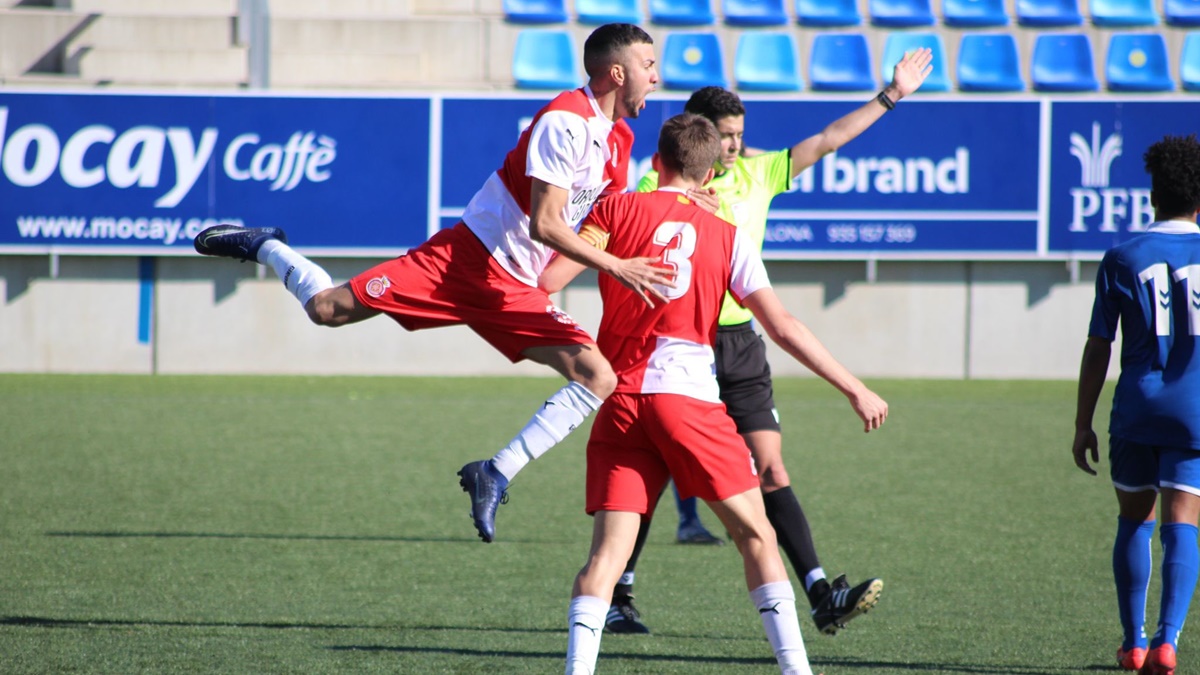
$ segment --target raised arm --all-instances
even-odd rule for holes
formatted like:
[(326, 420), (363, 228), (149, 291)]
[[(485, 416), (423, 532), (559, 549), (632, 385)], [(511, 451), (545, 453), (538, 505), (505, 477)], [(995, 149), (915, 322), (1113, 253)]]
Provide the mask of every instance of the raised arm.
[(868, 388), (842, 365), (833, 356), (807, 327), (787, 311), (772, 288), (766, 286), (743, 299), (743, 305), (749, 309), (772, 340), (815, 374), (823, 378), (846, 396), (853, 409), (863, 422), (865, 432), (879, 428), (888, 416), (888, 405), (884, 400)]
[(1099, 462), (1098, 440), (1093, 430), (1093, 419), (1096, 406), (1105, 382), (1111, 355), (1111, 341), (1103, 338), (1090, 336), (1085, 345), (1081, 362), (1077, 396), (1077, 409), (1075, 421), (1075, 430), (1072, 451), (1076, 465), (1082, 470), (1092, 475), (1097, 475), (1096, 470), (1090, 465)]
[[(878, 96), (862, 106), (833, 122), (820, 132), (796, 144), (791, 150), (791, 175), (795, 177), (829, 153), (834, 151), (855, 138), (878, 120), (897, 102), (918, 89), (931, 71), (932, 54), (928, 48), (921, 48), (907, 54), (895, 65), (892, 82)], [(880, 99), (886, 96), (887, 102)]]
[(653, 297), (666, 302), (666, 297), (654, 287), (655, 283), (673, 288), (674, 284), (670, 271), (653, 265), (654, 259), (646, 258), (620, 259), (597, 248), (585, 241), (565, 222), (563, 215), (568, 197), (568, 191), (535, 178), (532, 181), (530, 224), (530, 237), (548, 246), (567, 258), (577, 263), (611, 275), (640, 296), (649, 306), (654, 306)]

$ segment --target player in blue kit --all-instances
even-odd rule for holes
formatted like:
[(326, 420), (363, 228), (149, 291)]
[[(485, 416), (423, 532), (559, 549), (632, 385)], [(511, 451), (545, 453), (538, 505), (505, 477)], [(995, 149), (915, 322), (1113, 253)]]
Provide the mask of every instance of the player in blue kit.
[[(1200, 146), (1194, 134), (1185, 138), (1168, 136), (1148, 148), (1143, 159), (1152, 184), (1151, 200), (1156, 218), (1146, 233), (1109, 250), (1101, 262), (1088, 338), (1081, 363), (1073, 451), (1076, 466), (1095, 476), (1091, 463), (1099, 462), (1098, 440), (1091, 426), (1095, 407), (1103, 386), (1119, 321), (1122, 338), (1120, 377), (1116, 385), (1109, 427), (1110, 471), (1120, 509), (1113, 553), (1113, 569), (1124, 639), (1116, 657), (1121, 668), (1151, 675), (1174, 675), (1177, 645), (1200, 569), (1197, 530), (1200, 511), (1200, 301)], [(1145, 605), (1151, 569), (1151, 539), (1155, 525), (1157, 494), (1161, 493), (1162, 594), (1157, 632), (1148, 642), (1144, 631)]]

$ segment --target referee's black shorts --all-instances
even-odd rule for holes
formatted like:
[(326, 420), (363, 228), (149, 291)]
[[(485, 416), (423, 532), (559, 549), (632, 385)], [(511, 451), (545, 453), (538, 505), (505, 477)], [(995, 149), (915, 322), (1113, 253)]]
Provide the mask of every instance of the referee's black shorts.
[(725, 404), (729, 414), (735, 422), (739, 433), (764, 430), (780, 431), (779, 417), (775, 407), (770, 369), (767, 361), (765, 344), (760, 336), (754, 331), (750, 322), (718, 328), (715, 345), (716, 373), (720, 390), (720, 398)]

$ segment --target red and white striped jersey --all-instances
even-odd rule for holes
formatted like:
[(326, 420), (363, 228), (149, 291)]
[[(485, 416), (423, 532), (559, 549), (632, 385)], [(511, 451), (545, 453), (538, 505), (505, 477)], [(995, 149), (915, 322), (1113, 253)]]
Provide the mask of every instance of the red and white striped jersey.
[(629, 193), (608, 197), (593, 208), (585, 223), (608, 233), (607, 251), (620, 258), (657, 257), (675, 273), (675, 288), (658, 288), (671, 301), (652, 307), (610, 275), (598, 276), (604, 307), (597, 343), (618, 376), (617, 393), (674, 393), (712, 402), (720, 402), (713, 348), (722, 300), (728, 289), (738, 300), (771, 285), (757, 247), (729, 223), (699, 208), (678, 190), (664, 189), (649, 193)]
[(569, 192), (563, 217), (567, 225), (575, 229), (599, 196), (626, 190), (633, 133), (623, 120), (614, 123), (602, 113), (590, 89), (585, 87), (560, 94), (536, 114), (529, 128), (523, 131), (515, 148), (508, 153), (500, 169), (491, 175), (465, 209), (462, 219), (504, 268), (520, 281), (536, 288), (538, 277), (554, 252), (548, 247), (532, 240), (529, 234), (531, 179), (536, 178)]

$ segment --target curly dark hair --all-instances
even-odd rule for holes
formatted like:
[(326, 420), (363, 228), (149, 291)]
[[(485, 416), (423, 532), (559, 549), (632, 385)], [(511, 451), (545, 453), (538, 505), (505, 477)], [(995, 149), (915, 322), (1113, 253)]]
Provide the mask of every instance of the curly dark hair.
[(1200, 146), (1195, 133), (1185, 137), (1168, 135), (1148, 148), (1143, 157), (1145, 169), (1151, 176), (1153, 198), (1159, 219), (1167, 219), (1182, 216), (1191, 216), (1200, 210)]
[(653, 44), (653, 40), (647, 32), (636, 25), (623, 23), (609, 23), (596, 28), (585, 41), (583, 60), (585, 71), (589, 77), (595, 77), (615, 62), (622, 50), (634, 44)]
[(719, 86), (707, 86), (695, 91), (688, 100), (684, 107), (685, 112), (702, 116), (714, 124), (723, 118), (733, 116), (744, 116), (746, 111), (742, 102), (738, 95)]

